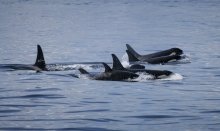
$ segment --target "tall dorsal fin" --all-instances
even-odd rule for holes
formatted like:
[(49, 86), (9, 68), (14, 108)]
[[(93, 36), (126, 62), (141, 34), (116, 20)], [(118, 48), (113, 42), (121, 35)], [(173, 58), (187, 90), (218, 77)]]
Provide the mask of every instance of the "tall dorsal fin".
[(136, 58), (138, 57), (136, 57), (128, 50), (126, 50), (126, 52), (128, 56), (129, 62), (139, 61), (141, 61)]
[(104, 63), (102, 63), (105, 69), (105, 72), (111, 72), (112, 70), (107, 64), (103, 62)]
[(34, 65), (38, 67), (43, 70), (45, 70), (46, 65), (45, 62), (43, 52), (40, 45), (37, 45), (37, 56), (36, 61)]
[(85, 69), (81, 68), (77, 69), (79, 70), (81, 74), (89, 74)]
[(113, 68), (111, 69), (116, 70), (125, 70), (125, 69), (121, 63), (118, 58), (115, 54), (112, 54), (113, 62)]
[(128, 51), (132, 54), (137, 58), (141, 56), (141, 55), (136, 52), (129, 44), (126, 44), (127, 50), (130, 50)]

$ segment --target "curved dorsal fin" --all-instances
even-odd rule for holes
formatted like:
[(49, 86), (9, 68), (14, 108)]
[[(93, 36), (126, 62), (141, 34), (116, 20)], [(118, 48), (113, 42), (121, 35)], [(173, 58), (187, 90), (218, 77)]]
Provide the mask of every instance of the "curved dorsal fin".
[(36, 61), (34, 65), (40, 68), (40, 69), (44, 70), (46, 66), (44, 58), (43, 52), (40, 45), (37, 45), (37, 56)]
[(136, 52), (129, 44), (126, 44), (127, 50), (130, 50), (128, 51), (132, 54), (137, 58), (141, 56), (141, 55)]
[(112, 54), (113, 62), (113, 68), (111, 69), (116, 70), (125, 70), (125, 69), (121, 63), (118, 58), (115, 54)]
[(85, 69), (81, 68), (77, 69), (79, 70), (81, 74), (89, 74)]
[(105, 69), (105, 72), (111, 72), (112, 70), (107, 64), (103, 62), (104, 63), (102, 63)]
[(139, 59), (133, 55), (129, 50), (126, 50), (126, 52), (128, 56), (129, 62), (139, 61), (141, 60), (137, 60)]

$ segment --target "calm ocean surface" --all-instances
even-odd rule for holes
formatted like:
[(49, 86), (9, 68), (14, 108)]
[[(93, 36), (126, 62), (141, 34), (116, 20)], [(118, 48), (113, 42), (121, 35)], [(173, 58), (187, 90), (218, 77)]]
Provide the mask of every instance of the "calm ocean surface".
[[(0, 69), (0, 130), (68, 130), (91, 131), (156, 131), (160, 130), (167, 131), (215, 131), (220, 130), (220, 10), (220, 0), (214, 0), (93, 0), (0, 0), (0, 64), (34, 64), (36, 56), (36, 45), (41, 44), (47, 63), (86, 62), (112, 62), (111, 53), (115, 53), (121, 59), (125, 56), (126, 44), (131, 44), (140, 54), (145, 54), (176, 47), (183, 49), (190, 62), (170, 65), (145, 65), (147, 69), (154, 69), (169, 70), (179, 74), (182, 79), (158, 80), (142, 80), (138, 82), (128, 82), (98, 81), (86, 79), (78, 79), (67, 75), (78, 72), (75, 70), (36, 73), (34, 71)], [(87, 65), (82, 65), (89, 71), (102, 71), (102, 68), (93, 68)]]

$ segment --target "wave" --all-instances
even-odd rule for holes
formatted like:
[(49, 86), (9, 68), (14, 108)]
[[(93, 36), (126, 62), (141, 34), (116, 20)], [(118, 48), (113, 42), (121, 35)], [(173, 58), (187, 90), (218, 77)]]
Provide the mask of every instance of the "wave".
[[(143, 82), (145, 82), (149, 80), (155, 80), (154, 76), (150, 75), (146, 73), (138, 73), (139, 77), (135, 79), (129, 81)], [(169, 81), (178, 80), (182, 80), (183, 78), (183, 76), (177, 73), (173, 73), (173, 74), (169, 76), (165, 76), (160, 79), (155, 79), (158, 80), (165, 80)]]

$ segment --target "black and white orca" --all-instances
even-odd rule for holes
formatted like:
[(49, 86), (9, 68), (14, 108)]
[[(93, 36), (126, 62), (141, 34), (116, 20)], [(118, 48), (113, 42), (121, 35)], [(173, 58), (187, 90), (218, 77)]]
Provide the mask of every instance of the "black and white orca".
[(38, 72), (43, 71), (56, 71), (73, 70), (78, 69), (77, 66), (83, 64), (88, 65), (92, 67), (102, 66), (102, 62), (75, 62), (57, 63), (49, 64), (45, 62), (43, 51), (40, 45), (37, 45), (37, 55), (36, 60), (34, 64), (0, 64), (0, 68), (3, 69), (23, 70), (34, 70)]
[(103, 63), (104, 68), (105, 66), (105, 71), (101, 73), (97, 74), (92, 74), (88, 72), (82, 68), (79, 68), (80, 73), (82, 74), (86, 74), (90, 79), (97, 80), (115, 81), (125, 81), (129, 79), (134, 79), (140, 76), (136, 74), (128, 71), (122, 70), (113, 70), (105, 63)]
[(140, 72), (149, 74), (149, 75), (153, 76), (154, 79), (160, 79), (168, 77), (173, 74), (173, 72), (166, 70), (155, 70), (139, 69), (132, 69), (124, 68), (123, 66), (116, 55), (114, 54), (112, 54), (113, 62), (113, 66), (112, 70), (114, 71), (115, 70), (126, 71), (136, 73)]
[(128, 55), (129, 61), (130, 62), (140, 61), (143, 62), (147, 62), (151, 64), (162, 64), (166, 63), (170, 61), (174, 61), (182, 59), (180, 55), (184, 53), (183, 52), (181, 49), (177, 48), (173, 48), (166, 50), (150, 54), (145, 55), (141, 55), (134, 50), (129, 44), (126, 44), (127, 49), (126, 51)]
[(37, 57), (35, 63), (36, 64), (31, 65), (33, 64), (9, 64), (1, 65), (0, 67), (3, 68), (8, 68), (18, 70), (34, 70), (38, 72), (41, 71), (48, 70), (46, 67), (46, 65), (44, 57), (43, 52), (40, 45), (37, 45)]

